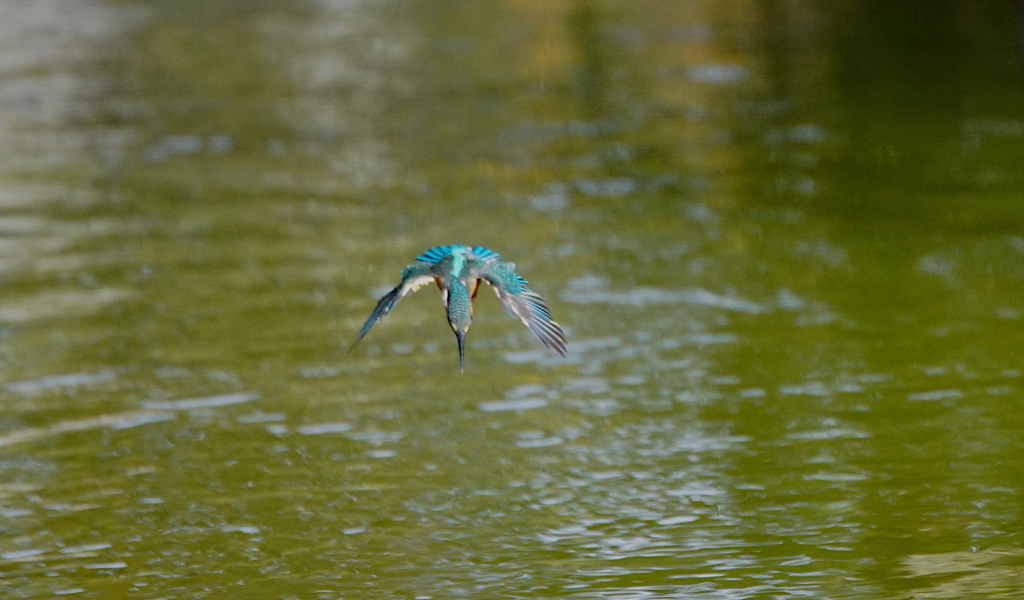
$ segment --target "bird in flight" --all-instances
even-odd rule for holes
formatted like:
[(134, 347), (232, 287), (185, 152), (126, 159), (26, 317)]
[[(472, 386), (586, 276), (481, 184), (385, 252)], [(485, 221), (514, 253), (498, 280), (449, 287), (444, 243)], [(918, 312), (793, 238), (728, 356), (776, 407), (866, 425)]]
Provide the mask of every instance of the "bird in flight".
[(432, 248), (421, 253), (414, 264), (407, 266), (402, 272), (400, 284), (381, 298), (353, 342), (352, 350), (377, 322), (387, 315), (406, 294), (435, 281), (441, 291), (448, 321), (457, 338), (460, 362), (460, 371), (464, 372), (464, 339), (472, 321), (473, 304), (482, 280), (492, 286), (507, 312), (512, 316), (519, 319), (535, 334), (544, 345), (564, 357), (566, 353), (566, 338), (560, 325), (552, 320), (550, 312), (542, 297), (527, 287), (527, 281), (516, 273), (514, 263), (502, 262), (499, 254), (487, 248), (458, 245), (447, 245)]

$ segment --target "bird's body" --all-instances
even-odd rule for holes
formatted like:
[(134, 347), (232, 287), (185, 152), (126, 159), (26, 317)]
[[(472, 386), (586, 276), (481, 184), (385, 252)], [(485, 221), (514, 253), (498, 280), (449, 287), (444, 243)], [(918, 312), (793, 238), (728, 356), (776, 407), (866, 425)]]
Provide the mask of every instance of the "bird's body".
[(491, 285), (509, 314), (523, 321), (544, 345), (565, 357), (566, 351), (566, 340), (561, 327), (553, 320), (543, 299), (527, 287), (527, 281), (515, 273), (515, 264), (502, 262), (499, 254), (487, 248), (458, 245), (432, 247), (418, 256), (415, 263), (405, 268), (399, 285), (382, 297), (354, 341), (353, 349), (373, 326), (392, 310), (401, 298), (427, 284), (435, 282), (441, 290), (448, 320), (457, 338), (460, 357), (460, 367), (464, 372), (464, 339), (472, 321), (473, 303), (482, 280)]

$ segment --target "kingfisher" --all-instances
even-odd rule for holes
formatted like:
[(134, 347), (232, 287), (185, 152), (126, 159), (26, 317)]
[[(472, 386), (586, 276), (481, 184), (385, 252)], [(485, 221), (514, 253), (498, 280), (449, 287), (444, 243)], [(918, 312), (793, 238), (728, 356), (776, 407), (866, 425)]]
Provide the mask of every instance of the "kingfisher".
[(353, 350), (372, 327), (391, 311), (404, 296), (434, 281), (441, 291), (448, 321), (457, 339), (461, 372), (465, 372), (464, 340), (472, 321), (473, 305), (482, 280), (491, 285), (509, 315), (519, 319), (534, 333), (545, 346), (564, 357), (566, 353), (566, 338), (560, 325), (552, 319), (549, 309), (541, 296), (527, 287), (528, 282), (516, 273), (514, 263), (502, 262), (498, 252), (478, 246), (446, 245), (431, 248), (421, 253), (414, 264), (408, 266), (402, 271), (400, 283), (381, 298), (353, 342)]

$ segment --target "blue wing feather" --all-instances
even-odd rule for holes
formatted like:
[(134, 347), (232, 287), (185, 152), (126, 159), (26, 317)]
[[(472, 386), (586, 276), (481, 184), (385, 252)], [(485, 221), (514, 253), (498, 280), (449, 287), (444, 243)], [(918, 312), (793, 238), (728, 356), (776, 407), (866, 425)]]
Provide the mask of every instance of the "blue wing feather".
[(527, 287), (527, 281), (512, 270), (508, 264), (496, 262), (479, 275), (494, 287), (506, 311), (512, 316), (521, 320), (538, 338), (546, 346), (564, 357), (567, 351), (565, 335), (560, 325), (551, 318), (550, 311), (542, 297)]
[(496, 252), (487, 248), (477, 246), (472, 248), (471, 252), (473, 253), (478, 260), (490, 261), (493, 260), (500, 260), (500, 255)]
[(452, 253), (455, 249), (464, 249), (469, 251), (475, 259), (485, 261), (500, 260), (500, 255), (496, 252), (487, 248), (477, 246), (473, 247), (457, 244), (448, 245), (433, 247), (421, 253), (415, 260), (423, 264), (435, 264), (441, 261)]
[(352, 351), (374, 325), (386, 316), (404, 296), (430, 281), (432, 275), (427, 267), (422, 265), (411, 265), (403, 269), (401, 283), (382, 297), (357, 335), (351, 346)]
[(446, 245), (431, 248), (421, 253), (416, 259), (416, 261), (425, 264), (433, 264), (439, 262), (451, 253), (454, 248), (459, 247), (458, 245)]
[(369, 331), (374, 325), (390, 312), (402, 297), (402, 287), (398, 286), (382, 297), (367, 320), (351, 345), (351, 349), (354, 350), (361, 340)]

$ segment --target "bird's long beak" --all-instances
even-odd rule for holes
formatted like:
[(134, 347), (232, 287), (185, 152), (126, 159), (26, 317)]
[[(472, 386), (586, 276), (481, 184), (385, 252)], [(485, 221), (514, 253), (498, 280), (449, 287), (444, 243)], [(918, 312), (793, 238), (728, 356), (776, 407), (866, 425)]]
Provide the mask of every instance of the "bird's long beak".
[(460, 362), (460, 372), (464, 373), (464, 368), (465, 364), (464, 357), (464, 341), (465, 335), (463, 332), (456, 330), (455, 334), (457, 338)]

